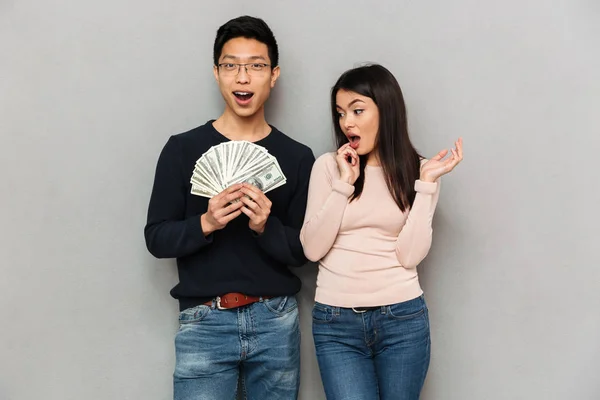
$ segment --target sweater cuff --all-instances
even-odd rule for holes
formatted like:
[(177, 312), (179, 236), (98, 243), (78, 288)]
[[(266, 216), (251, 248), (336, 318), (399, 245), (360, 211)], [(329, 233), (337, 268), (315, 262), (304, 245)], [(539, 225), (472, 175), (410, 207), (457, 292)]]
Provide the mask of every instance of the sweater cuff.
[(433, 194), (436, 192), (438, 183), (436, 182), (426, 182), (419, 180), (415, 180), (414, 190), (417, 192), (424, 194)]
[(354, 186), (340, 180), (334, 180), (333, 182), (332, 189), (348, 198), (349, 197), (354, 193)]
[(213, 239), (213, 234), (211, 233), (205, 237), (202, 227), (201, 222), (201, 215), (195, 215), (187, 219), (187, 223), (191, 236), (199, 243), (203, 245), (207, 244), (212, 243)]
[(282, 228), (283, 228), (281, 221), (276, 217), (270, 214), (265, 224), (264, 231), (260, 234), (250, 229), (252, 237), (254, 237), (257, 242), (262, 249), (266, 251), (271, 256), (270, 248), (275, 244), (276, 248), (280, 244)]

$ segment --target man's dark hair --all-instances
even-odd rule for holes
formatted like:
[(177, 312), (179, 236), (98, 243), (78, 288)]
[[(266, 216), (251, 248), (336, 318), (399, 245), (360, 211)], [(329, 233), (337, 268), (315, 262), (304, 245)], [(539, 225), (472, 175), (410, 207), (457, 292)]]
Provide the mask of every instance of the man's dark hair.
[(213, 52), (214, 66), (218, 64), (223, 47), (227, 41), (240, 37), (250, 39), (254, 39), (265, 44), (268, 48), (268, 54), (270, 59), (271, 67), (274, 68), (278, 65), (278, 48), (276, 40), (273, 33), (269, 27), (262, 19), (249, 16), (240, 16), (227, 22), (218, 29), (214, 44)]

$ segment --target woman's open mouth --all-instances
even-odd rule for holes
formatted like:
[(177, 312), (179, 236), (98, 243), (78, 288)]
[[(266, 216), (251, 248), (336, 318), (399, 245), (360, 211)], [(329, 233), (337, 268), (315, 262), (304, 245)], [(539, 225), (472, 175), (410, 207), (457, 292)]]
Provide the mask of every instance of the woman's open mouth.
[(360, 140), (360, 136), (352, 134), (348, 134), (347, 137), (349, 141), (351, 147), (356, 150), (359, 146)]

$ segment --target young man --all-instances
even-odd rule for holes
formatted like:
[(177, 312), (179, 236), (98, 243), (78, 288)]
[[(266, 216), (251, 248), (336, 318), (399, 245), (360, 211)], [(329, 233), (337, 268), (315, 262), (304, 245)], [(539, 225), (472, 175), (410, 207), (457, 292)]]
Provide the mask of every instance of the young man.
[[(176, 360), (174, 375), (174, 399), (234, 399), (240, 375), (244, 394), (251, 399), (296, 399), (299, 383), (299, 349), (300, 337), (297, 304), (294, 295), (300, 290), (300, 282), (287, 266), (301, 267), (306, 262), (299, 237), (306, 206), (309, 177), (315, 157), (308, 147), (293, 140), (265, 121), (264, 105), (280, 74), (277, 43), (270, 28), (260, 19), (244, 16), (229, 21), (218, 29), (214, 45), (214, 75), (225, 102), (225, 109), (220, 117), (190, 131), (170, 137), (159, 157), (149, 206), (145, 237), (148, 250), (157, 258), (177, 258), (179, 282), (170, 293), (180, 304), (180, 328), (175, 338)], [(277, 160), (288, 182), (265, 194), (254, 185), (247, 183), (230, 186), (210, 199), (192, 194), (190, 180), (197, 160), (212, 147), (224, 142), (244, 140), (252, 142), (267, 149)]]

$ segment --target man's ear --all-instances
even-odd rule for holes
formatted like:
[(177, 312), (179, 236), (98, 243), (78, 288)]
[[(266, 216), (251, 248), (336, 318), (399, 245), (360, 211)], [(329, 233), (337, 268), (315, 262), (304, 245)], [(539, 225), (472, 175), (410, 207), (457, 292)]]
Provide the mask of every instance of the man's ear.
[(273, 67), (271, 74), (271, 88), (273, 88), (280, 74), (280, 67), (278, 66), (274, 68)]
[(215, 79), (217, 82), (218, 83), (219, 81), (218, 66), (214, 65), (213, 68), (213, 72)]

